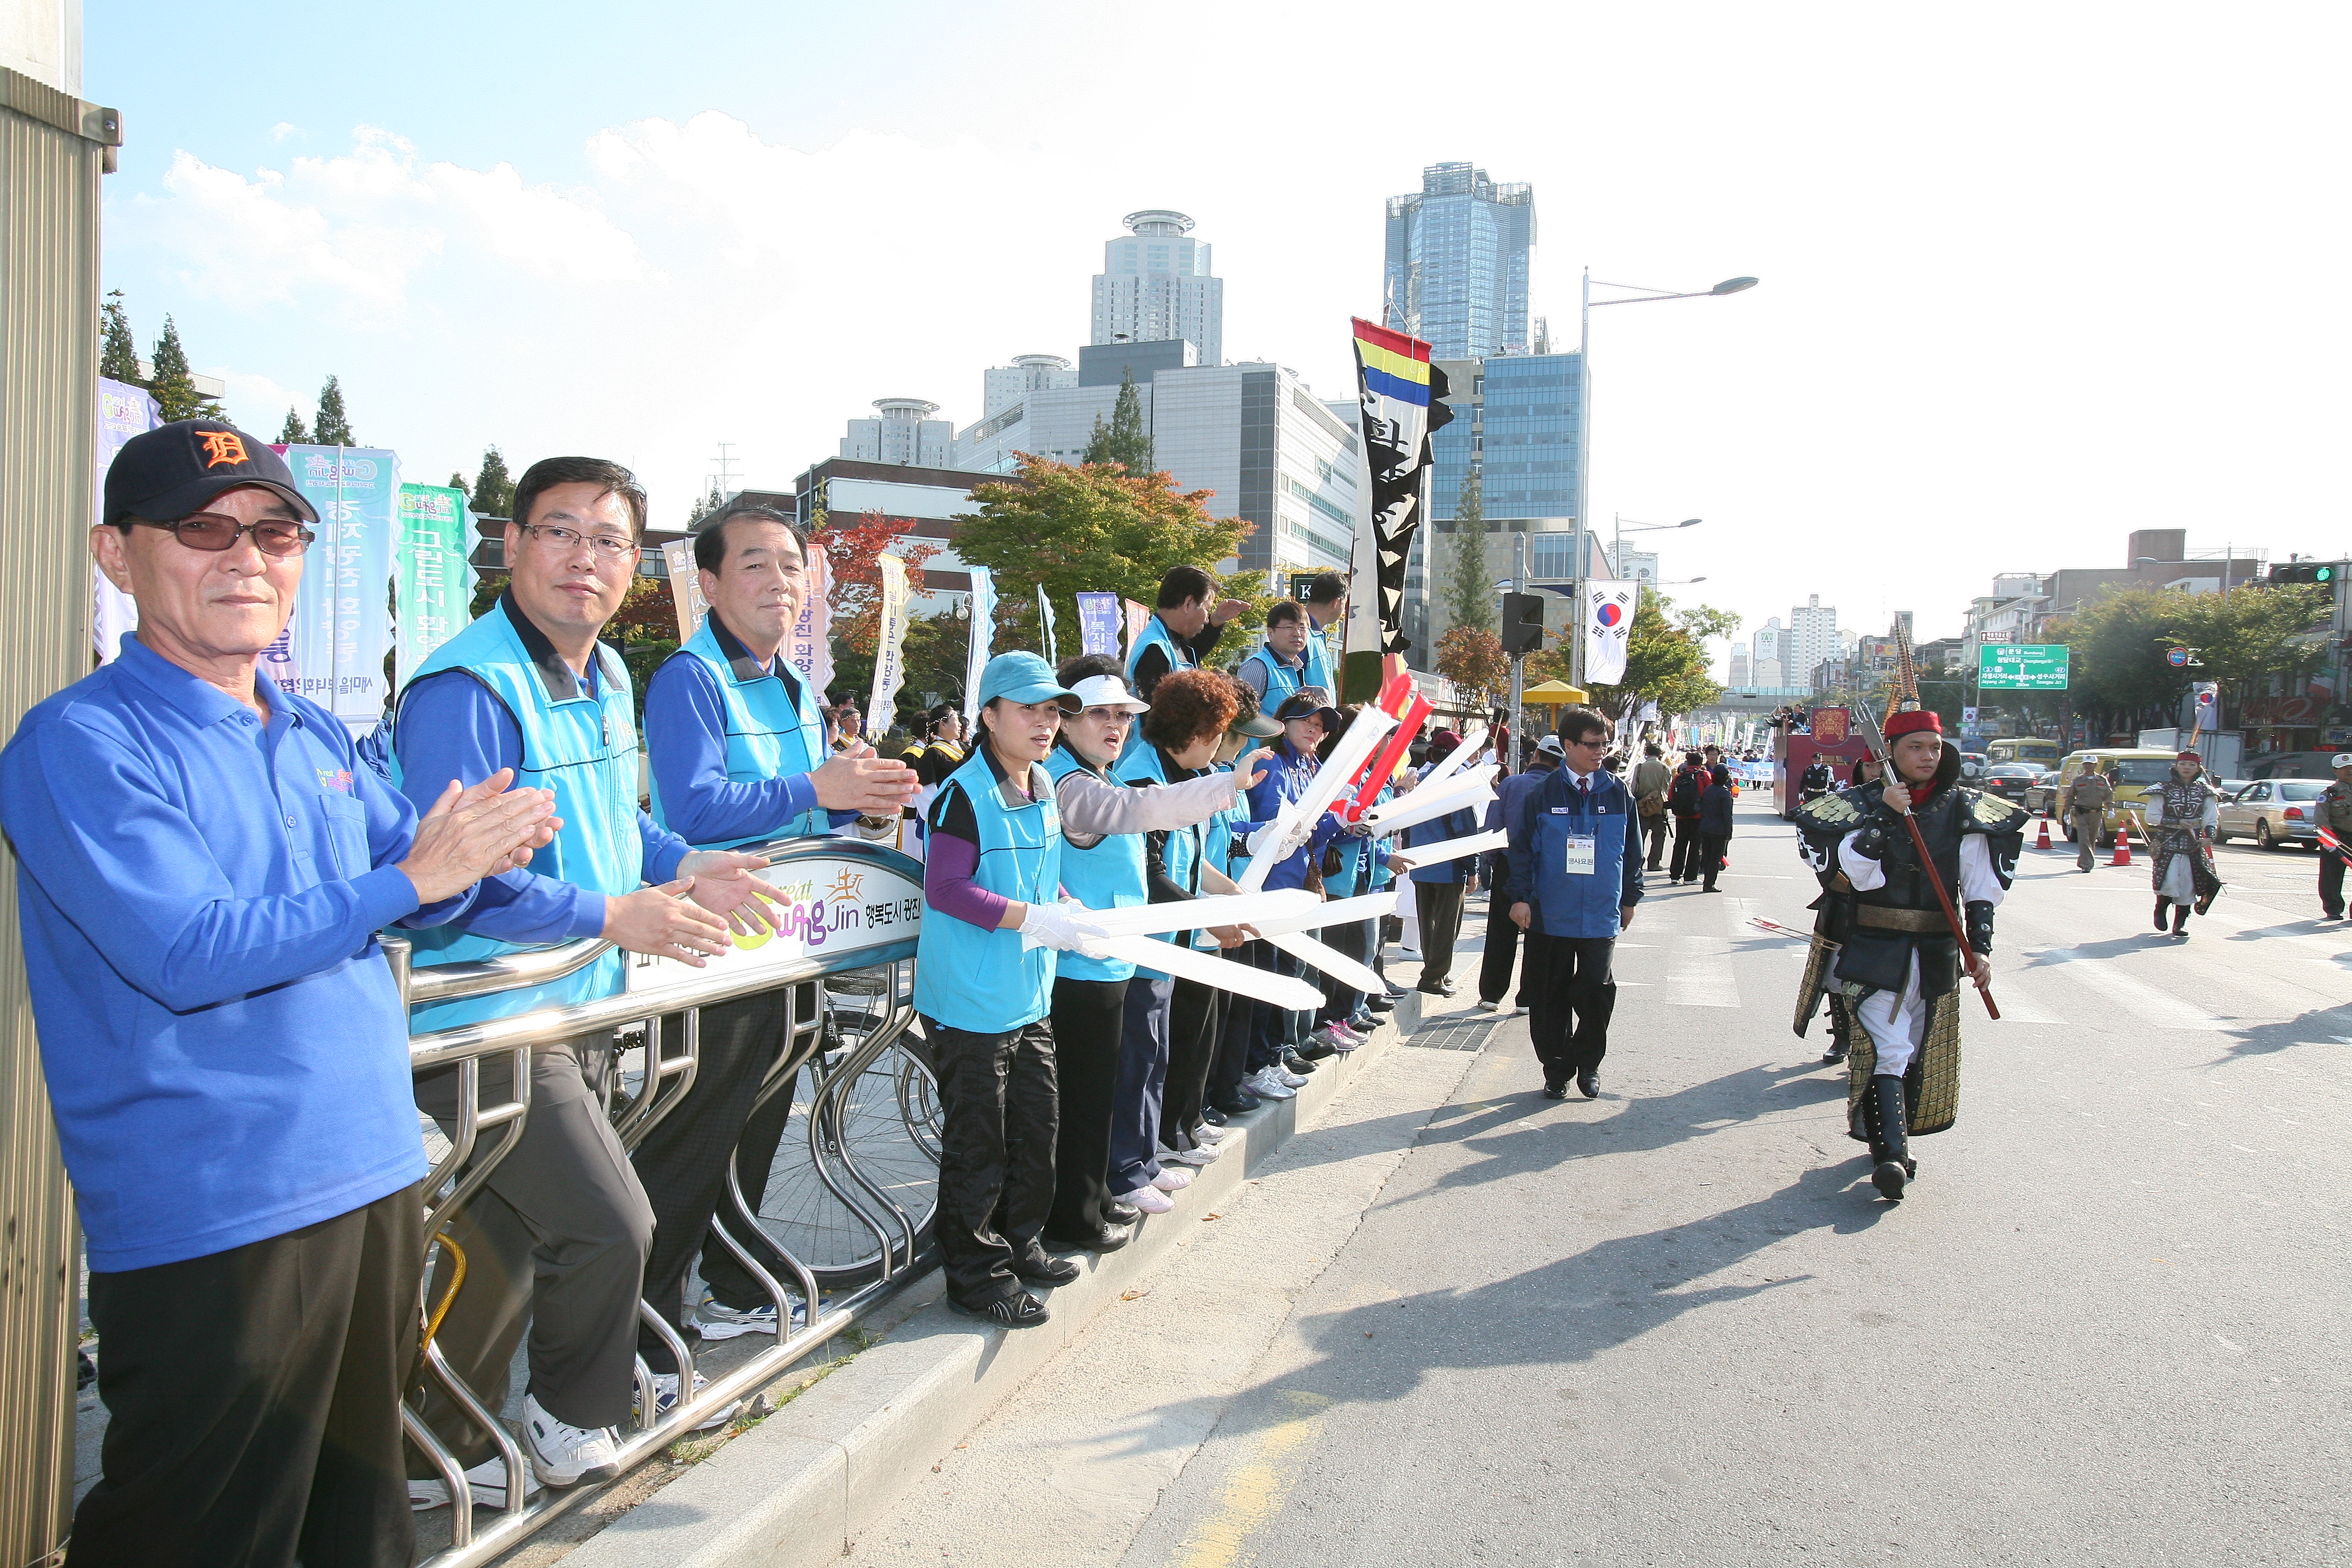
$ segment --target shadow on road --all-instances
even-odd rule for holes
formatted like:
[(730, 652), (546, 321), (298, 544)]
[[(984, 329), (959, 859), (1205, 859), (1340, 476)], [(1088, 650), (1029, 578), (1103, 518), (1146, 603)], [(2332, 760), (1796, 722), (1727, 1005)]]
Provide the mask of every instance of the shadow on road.
[(2352, 1038), (2352, 1003), (2329, 1008), (2313, 1009), (2293, 1018), (2276, 1023), (2233, 1027), (2223, 1032), (2231, 1041), (2225, 1054), (2201, 1065), (2209, 1068), (2254, 1056), (2272, 1054), (2296, 1047), (2322, 1047), (2334, 1050), (2340, 1042)]

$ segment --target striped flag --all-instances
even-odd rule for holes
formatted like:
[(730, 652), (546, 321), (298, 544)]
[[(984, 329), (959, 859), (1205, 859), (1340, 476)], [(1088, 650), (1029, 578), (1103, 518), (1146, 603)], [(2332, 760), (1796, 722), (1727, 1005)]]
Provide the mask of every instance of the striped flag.
[(1402, 654), (1409, 647), (1402, 633), (1402, 608), (1410, 546), (1428, 508), (1424, 493), (1430, 464), (1432, 433), (1452, 419), (1445, 374), (1431, 363), (1429, 343), (1359, 318), (1353, 320), (1362, 424), (1370, 482), (1370, 509), (1382, 652)]

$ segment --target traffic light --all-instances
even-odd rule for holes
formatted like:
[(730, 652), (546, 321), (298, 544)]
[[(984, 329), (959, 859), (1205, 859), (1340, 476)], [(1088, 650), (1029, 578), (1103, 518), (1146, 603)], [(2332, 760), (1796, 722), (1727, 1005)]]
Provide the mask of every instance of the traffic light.
[(1501, 640), (1506, 655), (1516, 657), (1541, 650), (1544, 636), (1542, 595), (1506, 593), (1503, 598)]
[(2266, 579), (2272, 584), (2291, 584), (2333, 585), (2339, 582), (2347, 563), (2306, 561), (2292, 561), (2271, 565)]

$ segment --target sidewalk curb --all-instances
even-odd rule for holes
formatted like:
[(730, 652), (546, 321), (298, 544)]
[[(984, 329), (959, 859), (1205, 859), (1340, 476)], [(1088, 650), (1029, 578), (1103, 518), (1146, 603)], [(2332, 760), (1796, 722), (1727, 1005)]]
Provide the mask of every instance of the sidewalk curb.
[(836, 1562), (895, 1500), (1027, 1379), (1075, 1341), (1092, 1319), (1164, 1260), (1310, 1118), (1420, 1026), (1422, 998), (1410, 994), (1362, 1050), (1326, 1059), (1293, 1100), (1272, 1102), (1231, 1122), (1225, 1158), (1200, 1170), (1172, 1213), (1146, 1218), (1130, 1245), (1110, 1255), (1077, 1255), (1086, 1270), (1078, 1280), (1051, 1291), (1052, 1321), (1020, 1332), (981, 1327), (945, 1306), (936, 1273), (908, 1289), (929, 1299), (893, 1333), (566, 1554), (565, 1568), (808, 1568)]

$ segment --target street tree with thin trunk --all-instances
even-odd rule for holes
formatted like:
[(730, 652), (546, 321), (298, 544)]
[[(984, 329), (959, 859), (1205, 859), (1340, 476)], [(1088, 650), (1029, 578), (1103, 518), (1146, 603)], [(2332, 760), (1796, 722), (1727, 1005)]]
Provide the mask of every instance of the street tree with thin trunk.
[(102, 307), (100, 357), (99, 374), (103, 377), (131, 385), (144, 385), (139, 368), (135, 342), (129, 323), (122, 290), (117, 289), (109, 293)]
[(173, 318), (167, 314), (165, 329), (154, 346), (152, 363), (153, 374), (148, 388), (155, 397), (163, 419), (167, 422), (195, 418), (226, 420), (226, 415), (220, 405), (199, 394), (194, 387), (190, 365)]
[(1153, 472), (1155, 464), (1153, 442), (1143, 424), (1139, 389), (1129, 370), (1125, 371), (1109, 425), (1106, 425), (1097, 415), (1083, 460), (1089, 464), (1118, 463), (1130, 475), (1141, 476)]
[(312, 438), (317, 445), (349, 447), (359, 445), (346, 416), (343, 395), (337, 377), (330, 374), (322, 387), (319, 400)]
[(1482, 486), (1478, 469), (1474, 466), (1465, 479), (1456, 504), (1443, 602), (1450, 626), (1493, 631), (1496, 623), (1496, 597), (1486, 554), (1487, 528), (1483, 513)]

